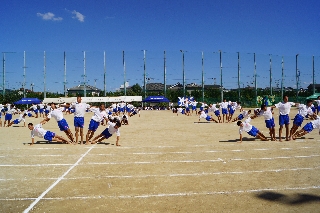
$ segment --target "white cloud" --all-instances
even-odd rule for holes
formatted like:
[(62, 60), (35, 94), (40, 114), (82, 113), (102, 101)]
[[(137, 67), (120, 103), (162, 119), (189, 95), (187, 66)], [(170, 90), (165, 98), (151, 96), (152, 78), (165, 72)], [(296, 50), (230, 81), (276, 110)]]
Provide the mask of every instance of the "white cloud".
[(77, 21), (84, 22), (85, 16), (79, 12), (78, 12), (74, 10), (73, 9), (72, 14), (76, 15), (71, 18), (74, 18), (79, 20)]
[(43, 14), (41, 13), (37, 13), (37, 16), (42, 18), (44, 20), (61, 21), (64, 19), (61, 17), (55, 17), (55, 14), (51, 13), (52, 12), (48, 12)]

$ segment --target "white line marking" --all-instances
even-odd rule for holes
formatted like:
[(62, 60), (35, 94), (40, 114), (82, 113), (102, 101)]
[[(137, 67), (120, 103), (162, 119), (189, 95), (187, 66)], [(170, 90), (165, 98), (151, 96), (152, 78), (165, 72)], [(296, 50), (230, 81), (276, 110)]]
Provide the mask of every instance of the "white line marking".
[[(161, 197), (170, 197), (191, 196), (213, 195), (234, 194), (251, 193), (255, 193), (267, 191), (275, 191), (296, 190), (303, 190), (316, 189), (320, 189), (320, 186), (306, 186), (302, 187), (294, 187), (272, 188), (250, 189), (244, 190), (226, 191), (196, 192), (187, 192), (169, 193), (153, 194), (131, 195), (108, 196), (103, 195), (87, 196), (62, 197), (44, 198), (42, 199), (45, 200), (69, 200), (73, 199), (73, 200), (77, 199), (81, 200), (88, 199), (122, 199), (148, 198)], [(28, 200), (32, 200), (35, 198), (0, 198), (0, 201), (12, 201), (21, 200), (19, 201)]]
[(271, 150), (266, 148), (261, 148), (259, 149), (252, 149), (258, 151)]
[(77, 162), (72, 165), (64, 174), (60, 177), (46, 190), (32, 203), (31, 203), (29, 207), (22, 212), (27, 213), (44, 197), (44, 196), (60, 182), (74, 167), (78, 165), (81, 160), (91, 151), (94, 146), (91, 147), (91, 148), (87, 150), (87, 152), (80, 157)]
[(0, 167), (34, 167), (49, 166), (69, 166), (73, 164), (6, 164), (8, 165), (4, 164), (1, 164)]

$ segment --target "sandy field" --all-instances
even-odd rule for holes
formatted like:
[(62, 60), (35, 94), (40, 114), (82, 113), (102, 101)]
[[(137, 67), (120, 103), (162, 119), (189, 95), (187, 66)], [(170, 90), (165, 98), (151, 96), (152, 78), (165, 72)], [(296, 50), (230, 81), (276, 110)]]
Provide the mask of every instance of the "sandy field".
[[(298, 140), (287, 142), (263, 142), (244, 133), (244, 143), (236, 143), (239, 137), (238, 128), (235, 123), (218, 124), (214, 123), (197, 123), (198, 116), (175, 115), (170, 111), (141, 111), (141, 117), (135, 116), (129, 119), (129, 125), (121, 127), (120, 147), (115, 146), (116, 137), (105, 140), (106, 144), (84, 145), (74, 145), (47, 143), (37, 137), (35, 146), (27, 146), (31, 141), (29, 128), (18, 125), (8, 128), (0, 128), (0, 212), (203, 212), (320, 212), (320, 136), (317, 129)], [(250, 122), (269, 137), (263, 118), (258, 118)], [(43, 127), (60, 135), (65, 136), (59, 129), (55, 120), (51, 120)], [(65, 115), (66, 119), (73, 131), (73, 115)], [(85, 119), (85, 134), (92, 113), (87, 113)], [(40, 123), (40, 118), (27, 118), (26, 123)], [(278, 130), (278, 110), (275, 109), (276, 132)], [(298, 112), (294, 108), (291, 112), (291, 119)], [(102, 132), (105, 127), (100, 125), (96, 133)]]

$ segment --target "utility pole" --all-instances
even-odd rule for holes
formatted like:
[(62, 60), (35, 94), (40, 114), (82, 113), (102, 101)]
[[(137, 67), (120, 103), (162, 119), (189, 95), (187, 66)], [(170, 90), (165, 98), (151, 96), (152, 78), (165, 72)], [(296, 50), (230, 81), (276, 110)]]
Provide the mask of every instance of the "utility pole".
[(284, 74), (284, 59), (282, 55), (282, 70), (281, 85), (281, 96), (282, 98), (284, 94), (283, 93), (283, 88)]
[(271, 96), (273, 91), (272, 90), (272, 61), (271, 54), (269, 54), (270, 58), (270, 94)]
[(183, 97), (185, 97), (185, 72), (184, 57), (184, 51), (182, 50), (179, 51), (182, 52), (182, 70), (183, 74), (182, 72), (183, 76)]
[(44, 98), (46, 98), (46, 53), (44, 50)]
[(202, 102), (204, 102), (204, 54), (202, 50)]
[(222, 70), (222, 52), (223, 51), (219, 50), (220, 54), (220, 83), (221, 97), (221, 102), (223, 102), (223, 98), (224, 100), (223, 95), (224, 95), (223, 92), (223, 82), (222, 78), (223, 80), (222, 75), (223, 75)]
[(104, 96), (106, 96), (106, 55), (104, 50)]
[(144, 100), (146, 97), (146, 50), (143, 50), (144, 56), (143, 61), (144, 59)]
[(299, 75), (298, 72), (299, 74), (298, 67), (298, 58), (299, 54), (296, 54), (296, 102), (298, 102), (298, 98), (299, 88)]
[(124, 76), (124, 96), (126, 96), (126, 74), (125, 59), (125, 54), (123, 50), (123, 62)]
[(240, 53), (238, 52), (237, 51), (238, 55), (238, 100), (240, 103), (241, 98), (240, 100)]
[(257, 107), (257, 78), (256, 63), (256, 55), (254, 52), (254, 78), (255, 92), (255, 101)]
[(166, 85), (166, 51), (164, 51), (164, 96), (166, 97), (167, 96)]
[(66, 74), (67, 76), (66, 61), (66, 53), (64, 50), (64, 96), (67, 97), (67, 91), (66, 87), (67, 81)]
[(312, 67), (313, 71), (313, 94), (315, 94), (315, 72), (314, 59), (314, 55), (312, 58), (312, 65), (313, 69)]
[(26, 59), (25, 50), (24, 53), (24, 61), (23, 72), (24, 70), (23, 78), (24, 76), (23, 85), (23, 95), (25, 99), (26, 97), (25, 87), (26, 85), (26, 67), (27, 69), (26, 64)]
[(83, 51), (84, 53), (84, 61), (83, 59), (84, 63), (84, 73), (83, 77), (84, 83), (83, 82), (84, 88), (84, 97), (86, 97), (86, 62), (85, 51)]

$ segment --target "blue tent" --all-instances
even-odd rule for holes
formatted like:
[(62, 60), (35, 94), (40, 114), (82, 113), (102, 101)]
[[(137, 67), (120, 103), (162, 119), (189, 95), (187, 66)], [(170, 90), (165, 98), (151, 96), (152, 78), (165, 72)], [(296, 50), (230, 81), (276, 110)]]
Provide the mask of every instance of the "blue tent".
[(171, 101), (166, 98), (167, 97), (161, 96), (149, 96), (142, 101), (142, 102), (157, 103), (165, 102), (169, 102)]
[(34, 104), (32, 103), (38, 104), (42, 101), (37, 98), (22, 98), (22, 99), (16, 102), (13, 103), (16, 104)]

